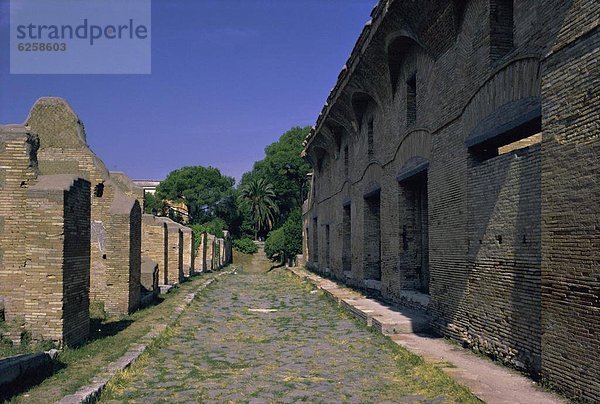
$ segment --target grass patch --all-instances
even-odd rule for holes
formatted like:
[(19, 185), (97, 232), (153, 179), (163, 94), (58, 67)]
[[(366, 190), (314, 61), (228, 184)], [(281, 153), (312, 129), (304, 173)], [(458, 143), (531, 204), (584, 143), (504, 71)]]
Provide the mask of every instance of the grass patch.
[(132, 344), (137, 343), (151, 330), (153, 325), (167, 323), (174, 310), (180, 303), (183, 296), (199, 287), (209, 277), (215, 277), (211, 274), (204, 276), (198, 276), (176, 288), (164, 297), (159, 297), (159, 303), (148, 307), (127, 316), (105, 319), (101, 310), (94, 309), (95, 318), (91, 318), (90, 340), (84, 345), (77, 348), (67, 348), (59, 354), (56, 372), (40, 384), (13, 398), (11, 402), (54, 402), (86, 385), (110, 363), (122, 356)]

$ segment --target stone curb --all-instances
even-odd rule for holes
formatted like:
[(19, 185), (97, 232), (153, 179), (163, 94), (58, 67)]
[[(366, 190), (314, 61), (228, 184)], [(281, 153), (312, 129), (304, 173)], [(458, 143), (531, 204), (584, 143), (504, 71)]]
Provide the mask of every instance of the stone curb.
[[(483, 359), (460, 347), (455, 346), (442, 339), (432, 339), (412, 333), (389, 335), (383, 333), (395, 343), (411, 352), (424, 358), (426, 362), (434, 364), (446, 363), (450, 365), (441, 367), (442, 371), (459, 383), (465, 386), (476, 396), (484, 402), (493, 403), (522, 403), (552, 404), (564, 402), (561, 398), (551, 393), (540, 390), (532, 380), (510, 369), (489, 360)], [(345, 299), (346, 296), (359, 294), (345, 286), (298, 267), (286, 268), (300, 279), (306, 280), (323, 292), (325, 296), (355, 317), (360, 308), (352, 306), (352, 299)], [(383, 328), (376, 325), (377, 318), (373, 318), (373, 328), (382, 334)], [(367, 318), (362, 321), (367, 323)]]
[(231, 270), (220, 272), (213, 278), (204, 282), (194, 291), (185, 295), (182, 302), (176, 307), (169, 319), (168, 324), (161, 324), (157, 325), (147, 334), (142, 339), (142, 343), (133, 345), (123, 356), (108, 365), (100, 375), (92, 379), (91, 384), (80, 389), (74, 393), (63, 398), (57, 403), (62, 404), (94, 403), (98, 400), (102, 392), (108, 383), (119, 371), (123, 371), (129, 367), (144, 353), (151, 342), (165, 331), (167, 327), (172, 326), (192, 303), (198, 293), (206, 288), (220, 277), (234, 273), (239, 268), (234, 266)]

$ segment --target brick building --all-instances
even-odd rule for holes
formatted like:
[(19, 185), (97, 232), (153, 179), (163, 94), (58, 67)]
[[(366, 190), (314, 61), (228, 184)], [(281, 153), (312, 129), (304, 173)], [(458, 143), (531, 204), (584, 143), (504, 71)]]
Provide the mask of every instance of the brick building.
[(23, 125), (0, 126), (0, 297), (4, 301), (5, 317), (12, 327), (18, 327), (27, 332), (35, 339), (53, 340), (61, 344), (76, 345), (87, 339), (89, 331), (90, 239), (90, 182), (72, 175), (39, 175), (37, 154), (39, 143), (39, 138)]
[(308, 266), (359, 288), (368, 289), (391, 301), (429, 312), (434, 329), (509, 364), (531, 372), (572, 395), (600, 401), (600, 286), (598, 218), (600, 151), (599, 125), (600, 49), (599, 23), (600, 3), (592, 0), (566, 1), (518, 1), (500, 0), (444, 1), (425, 0), (418, 2), (381, 0), (375, 8), (306, 142), (304, 155), (314, 168), (310, 195), (304, 206), (304, 254)]
[(141, 208), (136, 195), (128, 196), (123, 190), (126, 182), (121, 175), (116, 174), (118, 182), (114, 182), (103, 162), (93, 152), (87, 144), (85, 131), (82, 123), (64, 99), (47, 97), (38, 99), (33, 106), (25, 124), (39, 137), (40, 144), (37, 159), (40, 174), (74, 174), (91, 182), (91, 272), (90, 299), (102, 303), (106, 312), (111, 315), (125, 314), (133, 311), (139, 306), (140, 300), (141, 230)]

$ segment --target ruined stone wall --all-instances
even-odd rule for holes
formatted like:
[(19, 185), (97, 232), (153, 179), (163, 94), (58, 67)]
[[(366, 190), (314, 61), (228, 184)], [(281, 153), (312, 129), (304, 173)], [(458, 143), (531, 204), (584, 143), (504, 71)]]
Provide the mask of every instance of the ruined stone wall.
[(181, 229), (183, 237), (183, 273), (184, 277), (188, 277), (194, 274), (194, 253), (193, 248), (194, 244), (193, 233), (192, 229), (188, 227), (182, 226)]
[(22, 325), (34, 339), (46, 339), (69, 345), (77, 345), (87, 338), (89, 330), (89, 312), (90, 200), (90, 182), (69, 175), (49, 176), (38, 176), (37, 157), (38, 138), (22, 125), (0, 126), (0, 293), (5, 305), (5, 318), (15, 326)]
[(555, 25), (559, 32), (542, 65), (543, 126), (541, 191), (542, 239), (541, 259), (542, 283), (542, 377), (567, 393), (594, 402), (600, 401), (600, 363), (596, 358), (600, 357), (600, 234), (598, 204), (600, 200), (600, 122), (598, 118), (600, 79), (600, 36), (598, 32), (600, 4), (590, 0), (573, 2), (561, 23), (555, 22), (554, 15), (561, 10), (556, 5), (544, 9), (544, 24)]
[(140, 187), (135, 184), (125, 173), (117, 171), (110, 171), (109, 174), (111, 179), (116, 186), (126, 195), (138, 201), (139, 205), (143, 208), (144, 204), (144, 190)]
[[(67, 103), (60, 98), (41, 98), (34, 104), (26, 123), (40, 137), (40, 148), (38, 154), (39, 171), (43, 174), (75, 174), (90, 181), (92, 202), (91, 215), (91, 284), (90, 295), (92, 299), (103, 303), (107, 312), (112, 315), (124, 314), (139, 304), (139, 293), (132, 291), (139, 288), (140, 266), (141, 257), (137, 256), (138, 249), (121, 248), (120, 240), (130, 240), (132, 227), (134, 231), (140, 224), (131, 225), (130, 219), (137, 217), (139, 221), (139, 214), (132, 213), (129, 220), (113, 218), (111, 210), (116, 201), (122, 205), (127, 204), (134, 210), (135, 199), (127, 196), (111, 179), (108, 171), (101, 160), (91, 151), (87, 144), (83, 125)], [(127, 285), (119, 284), (128, 281)], [(115, 293), (122, 293), (118, 297)]]
[(201, 234), (201, 238), (200, 243), (198, 248), (198, 252), (196, 260), (197, 265), (199, 265), (199, 271), (204, 272), (208, 270), (207, 259), (207, 233), (205, 232)]
[(168, 253), (167, 284), (174, 285), (182, 282), (184, 278), (183, 265), (183, 234), (181, 230), (181, 225), (165, 217), (164, 219), (168, 235), (167, 243)]
[(36, 151), (38, 146), (38, 140), (36, 136), (32, 135), (22, 126), (1, 126), (0, 131), (0, 296), (4, 298), (5, 312), (6, 321), (18, 321), (23, 319), (25, 292), (23, 285), (23, 279), (25, 275), (26, 251), (26, 235), (23, 230), (27, 205), (27, 192), (28, 186), (34, 183), (37, 177)]
[(142, 256), (141, 275), (141, 283), (144, 293), (158, 293), (159, 281), (159, 264), (155, 261), (146, 256)]
[[(591, 375), (599, 373), (591, 358), (598, 356), (598, 320), (597, 248), (598, 184), (592, 180), (598, 174), (598, 98), (593, 91), (598, 85), (597, 62), (598, 37), (596, 16), (600, 10), (597, 3), (583, 0), (574, 2), (534, 1), (513, 2), (512, 25), (499, 2), (485, 1), (454, 2), (433, 0), (420, 2), (380, 1), (337, 82), (306, 146), (305, 155), (314, 168), (313, 183), (304, 211), (303, 229), (307, 266), (393, 301), (429, 311), (435, 330), (535, 375), (540, 375), (573, 394), (597, 400), (599, 388)], [(504, 144), (542, 131), (542, 145), (526, 139), (527, 149), (494, 151)], [(379, 213), (372, 201), (375, 194), (381, 195)]]
[(89, 296), (90, 274), (89, 260), (90, 252), (90, 182), (65, 174), (59, 175), (40, 176), (38, 182), (28, 189), (27, 211), (30, 218), (25, 230), (27, 255), (26, 275), (23, 284), (25, 291), (25, 301), (24, 314), (26, 327), (35, 339), (50, 339), (70, 345), (76, 345), (85, 341), (89, 333)]
[(215, 250), (215, 236), (210, 234), (206, 233), (205, 242), (206, 240), (206, 255), (205, 253), (206, 270), (216, 270), (215, 261), (215, 256), (214, 258)]
[(142, 221), (142, 255), (156, 262), (159, 267), (158, 281), (160, 285), (164, 285), (168, 284), (168, 235), (165, 223), (163, 219), (149, 214), (144, 214)]

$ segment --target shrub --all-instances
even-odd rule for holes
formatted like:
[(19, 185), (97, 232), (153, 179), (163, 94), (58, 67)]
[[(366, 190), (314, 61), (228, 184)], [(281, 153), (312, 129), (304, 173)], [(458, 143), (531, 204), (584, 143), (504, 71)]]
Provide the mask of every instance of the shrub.
[(287, 259), (292, 259), (298, 254), (302, 253), (302, 217), (299, 209), (296, 209), (291, 212), (286, 221), (280, 228), (270, 232), (265, 244), (265, 253), (271, 260), (279, 259), (283, 261)]
[(247, 254), (253, 254), (257, 252), (258, 248), (251, 238), (245, 237), (247, 238), (238, 239), (233, 241), (233, 248), (242, 253)]
[(267, 257), (274, 260), (281, 257), (284, 250), (285, 241), (284, 238), (283, 228), (279, 228), (270, 232), (266, 240), (264, 250)]

